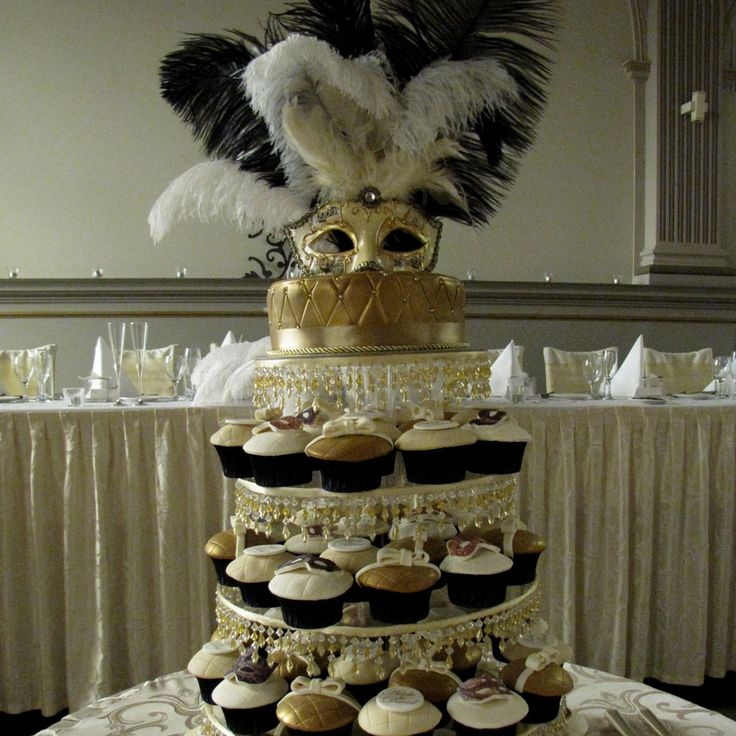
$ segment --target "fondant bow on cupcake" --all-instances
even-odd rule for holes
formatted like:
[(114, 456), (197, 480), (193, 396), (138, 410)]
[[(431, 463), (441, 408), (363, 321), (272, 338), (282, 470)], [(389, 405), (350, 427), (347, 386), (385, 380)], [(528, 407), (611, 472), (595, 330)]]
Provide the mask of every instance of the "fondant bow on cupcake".
[(526, 525), (517, 517), (512, 517), (503, 520), (499, 525), (503, 536), (503, 553), (508, 557), (513, 558), (513, 539), (517, 531), (527, 529)]
[(572, 651), (567, 645), (563, 644), (553, 645), (547, 646), (537, 652), (526, 657), (525, 664), (525, 668), (517, 678), (514, 689), (522, 693), (527, 680), (535, 672), (540, 672), (545, 669), (548, 665), (555, 663), (561, 665), (572, 658)]
[(345, 684), (341, 681), (331, 678), (310, 678), (299, 675), (291, 682), (291, 693), (286, 697), (301, 695), (321, 695), (337, 699), (354, 707), (358, 710), (360, 707), (353, 697), (348, 693), (344, 692)]
[(373, 420), (367, 417), (352, 417), (344, 416), (336, 419), (330, 420), (323, 425), (322, 432), (323, 436), (339, 436), (349, 434), (373, 434), (377, 432), (377, 427)]
[(421, 549), (414, 550), (385, 547), (379, 550), (377, 556), (377, 562), (381, 565), (386, 565), (395, 564), (404, 566), (423, 565), (429, 563), (429, 555)]

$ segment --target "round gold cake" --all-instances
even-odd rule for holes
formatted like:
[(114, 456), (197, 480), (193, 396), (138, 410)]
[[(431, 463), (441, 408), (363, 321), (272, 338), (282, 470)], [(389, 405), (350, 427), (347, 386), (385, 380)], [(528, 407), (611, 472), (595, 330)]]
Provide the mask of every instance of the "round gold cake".
[(458, 350), (468, 347), (464, 340), (464, 290), (461, 282), (452, 277), (424, 272), (395, 272), (362, 271), (347, 274), (310, 276), (276, 282), (270, 288), (268, 294), (268, 315), (273, 354), (283, 355), (316, 354), (330, 352), (371, 352), (407, 350)]

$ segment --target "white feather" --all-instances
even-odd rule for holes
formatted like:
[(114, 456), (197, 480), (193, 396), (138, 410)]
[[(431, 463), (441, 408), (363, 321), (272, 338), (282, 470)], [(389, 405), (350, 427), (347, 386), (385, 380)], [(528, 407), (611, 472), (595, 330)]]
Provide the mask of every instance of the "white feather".
[(396, 123), (394, 141), (397, 146), (411, 152), (418, 153), (439, 136), (456, 137), (466, 131), (481, 112), (497, 109), (517, 95), (516, 84), (506, 70), (494, 59), (478, 60), (453, 61), (447, 60), (434, 63), (426, 67), (405, 86), (401, 96), (403, 111)]
[(177, 223), (188, 219), (205, 221), (220, 218), (235, 224), (239, 229), (263, 229), (272, 233), (280, 233), (286, 224), (299, 218), (309, 207), (309, 200), (303, 199), (284, 187), (272, 188), (252, 173), (240, 170), (235, 164), (225, 160), (215, 160), (197, 164), (172, 181), (155, 203), (149, 214), (148, 222), (153, 239), (158, 242)]
[(398, 111), (393, 88), (381, 65), (379, 57), (373, 54), (353, 59), (346, 59), (333, 50), (326, 42), (306, 36), (294, 35), (277, 44), (273, 48), (252, 61), (245, 70), (243, 78), (253, 109), (265, 120), (272, 141), (281, 159), (290, 188), (305, 197), (312, 197), (315, 193), (312, 176), (300, 156), (289, 144), (283, 126), (282, 111), (296, 98), (303, 105), (310, 98), (318, 100), (324, 88), (332, 88), (337, 91), (356, 108), (379, 120)]

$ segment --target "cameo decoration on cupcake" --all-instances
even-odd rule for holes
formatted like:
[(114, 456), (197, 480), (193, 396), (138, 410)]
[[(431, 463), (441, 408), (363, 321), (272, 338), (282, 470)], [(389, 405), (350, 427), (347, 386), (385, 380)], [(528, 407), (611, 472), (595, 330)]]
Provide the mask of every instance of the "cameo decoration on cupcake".
[(338, 571), (340, 568), (332, 561), (313, 554), (306, 553), (298, 555), (293, 559), (285, 562), (276, 569), (275, 574), (277, 575), (302, 569), (320, 573), (330, 573)]
[(458, 693), (463, 700), (479, 702), (488, 702), (494, 699), (505, 698), (509, 696), (511, 692), (501, 681), (495, 678), (489, 672), (482, 672), (477, 676), (466, 681), (461, 684), (458, 689)]

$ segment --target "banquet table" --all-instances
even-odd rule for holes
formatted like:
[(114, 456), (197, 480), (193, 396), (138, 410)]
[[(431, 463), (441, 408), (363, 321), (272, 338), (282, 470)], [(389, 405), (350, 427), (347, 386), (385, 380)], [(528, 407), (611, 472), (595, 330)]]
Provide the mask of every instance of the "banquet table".
[[(566, 668), (573, 678), (575, 688), (567, 697), (567, 706), (575, 717), (575, 730), (570, 729), (565, 733), (592, 736), (615, 736), (615, 732), (606, 719), (606, 710), (612, 709), (626, 716), (636, 717), (643, 707), (651, 711), (670, 729), (672, 736), (733, 736), (736, 732), (736, 722), (721, 715), (640, 683), (578, 665), (566, 664)], [(142, 736), (164, 733), (174, 736), (196, 733), (201, 719), (199, 712), (199, 692), (196, 680), (184, 671), (163, 676), (102, 700), (66, 717), (51, 727), (39, 732), (36, 736), (104, 736), (132, 732)]]
[[(0, 453), (3, 635), (0, 639), (0, 710), (15, 712), (38, 708), (49, 714), (67, 706), (73, 710), (163, 671), (180, 670), (213, 629), (215, 579), (202, 548), (208, 537), (229, 525), (234, 485), (222, 476), (219, 459), (207, 440), (225, 417), (249, 414), (246, 406), (192, 406), (184, 402), (152, 403), (142, 406), (87, 405), (78, 409), (55, 402), (0, 404)], [(638, 680), (648, 677), (681, 684), (699, 684), (705, 674), (716, 677), (736, 668), (736, 400), (670, 398), (662, 402), (590, 401), (553, 397), (515, 404), (492, 402), (513, 415), (532, 435), (519, 479), (519, 512), (529, 528), (546, 538), (548, 548), (540, 562), (544, 615), (556, 635), (574, 646), (576, 661)]]

